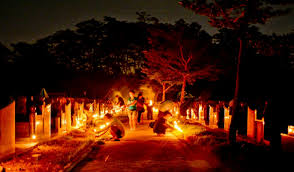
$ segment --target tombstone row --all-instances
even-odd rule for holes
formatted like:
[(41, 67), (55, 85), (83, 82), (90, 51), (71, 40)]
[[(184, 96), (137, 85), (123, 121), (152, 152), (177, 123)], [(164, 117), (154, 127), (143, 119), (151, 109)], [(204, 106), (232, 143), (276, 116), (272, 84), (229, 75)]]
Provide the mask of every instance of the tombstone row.
[[(225, 130), (225, 131), (229, 131), (232, 118), (230, 111), (231, 111), (230, 107), (225, 106), (223, 105), (219, 106), (205, 105), (201, 104), (196, 108), (198, 109), (192, 108), (187, 110), (187, 115), (186, 119), (193, 120), (194, 120), (202, 124), (210, 127), (211, 128), (221, 128)], [(262, 143), (265, 141), (264, 138), (264, 124), (265, 126), (264, 118), (258, 119), (257, 114), (257, 110), (252, 109), (249, 107), (247, 107), (242, 116), (239, 120), (239, 124), (242, 128), (238, 130), (240, 135), (245, 135), (250, 138), (254, 140), (258, 143)]]

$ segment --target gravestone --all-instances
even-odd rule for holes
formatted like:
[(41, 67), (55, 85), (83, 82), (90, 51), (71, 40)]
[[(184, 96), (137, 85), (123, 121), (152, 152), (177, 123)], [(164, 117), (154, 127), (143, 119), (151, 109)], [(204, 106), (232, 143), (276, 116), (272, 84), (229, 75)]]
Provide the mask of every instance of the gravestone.
[(209, 113), (209, 125), (214, 128), (217, 128), (217, 115), (216, 108), (212, 106), (208, 106), (210, 107), (209, 110), (210, 108)]
[(205, 124), (204, 115), (204, 111), (203, 106), (201, 103), (199, 106), (199, 121), (201, 124)]
[(255, 122), (256, 110), (253, 110), (248, 107), (247, 123), (247, 136), (251, 138), (255, 138)]
[(44, 130), (44, 136), (47, 137), (51, 137), (51, 104), (46, 105), (45, 102), (42, 107), (43, 108), (42, 111), (43, 120)]
[(230, 109), (225, 107), (224, 108), (225, 113), (224, 118), (224, 129), (228, 131), (230, 127), (231, 121), (231, 116), (229, 110), (230, 112)]
[(66, 120), (66, 130), (69, 131), (71, 130), (71, 103), (70, 103), (66, 105), (65, 106), (65, 115), (66, 117), (65, 116)]
[(61, 119), (60, 117), (61, 121), (60, 119), (61, 123), (61, 129), (62, 133), (64, 131), (66, 131), (66, 117), (65, 112), (61, 111)]
[(3, 155), (14, 152), (15, 148), (15, 102), (12, 102), (12, 103), (1, 109), (0, 110), (0, 158), (2, 154)]
[(61, 121), (60, 117), (56, 117), (55, 119), (55, 123), (56, 131), (59, 135), (60, 134), (62, 133), (61, 125), (60, 121)]
[(43, 129), (43, 117), (44, 116), (40, 115), (35, 114), (35, 123), (36, 121), (35, 130), (35, 134), (38, 138), (43, 136), (43, 132), (44, 134)]

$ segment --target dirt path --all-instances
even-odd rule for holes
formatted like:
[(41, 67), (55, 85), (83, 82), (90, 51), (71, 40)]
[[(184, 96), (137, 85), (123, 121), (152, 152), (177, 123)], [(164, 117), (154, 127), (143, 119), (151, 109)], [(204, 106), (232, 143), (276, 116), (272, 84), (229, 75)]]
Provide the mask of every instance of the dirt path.
[(153, 134), (152, 130), (146, 125), (139, 125), (136, 131), (127, 131), (127, 136), (118, 142), (114, 141), (106, 143), (98, 148), (93, 150), (87, 158), (79, 164), (76, 167), (73, 171), (105, 171), (109, 172), (116, 171), (158, 171), (162, 172), (167, 171), (214, 171), (220, 168), (220, 165), (216, 157), (207, 152), (191, 151), (186, 145), (171, 134), (168, 134), (164, 137), (159, 137)]

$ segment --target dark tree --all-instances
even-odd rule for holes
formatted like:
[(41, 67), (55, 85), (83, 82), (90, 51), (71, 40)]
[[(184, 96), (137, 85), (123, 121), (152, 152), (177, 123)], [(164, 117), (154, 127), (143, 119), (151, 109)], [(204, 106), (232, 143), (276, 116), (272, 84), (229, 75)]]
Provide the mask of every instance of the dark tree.
[[(180, 102), (184, 102), (184, 96), (186, 84), (191, 84), (200, 79), (217, 79), (216, 75), (219, 71), (213, 61), (208, 61), (212, 59), (208, 55), (208, 48), (210, 44), (210, 37), (193, 24), (189, 25), (181, 20), (177, 22), (175, 26), (171, 25), (159, 26), (149, 30), (150, 34), (149, 41), (151, 48), (145, 52), (146, 60), (145, 62), (147, 67), (142, 71), (152, 78), (154, 78), (162, 84), (163, 88), (163, 94), (173, 85), (180, 81), (180, 85), (182, 85)], [(165, 87), (168, 82), (169, 85), (166, 89)]]
[(237, 31), (238, 35), (239, 47), (237, 65), (236, 84), (234, 96), (234, 101), (232, 111), (232, 120), (230, 128), (230, 140), (233, 144), (236, 140), (236, 112), (237, 104), (239, 104), (239, 98), (240, 68), (241, 58), (243, 54), (243, 49), (248, 47), (248, 39), (246, 39), (246, 34), (249, 27), (254, 24), (265, 24), (270, 18), (281, 15), (288, 14), (290, 9), (285, 9), (273, 8), (273, 5), (283, 5), (294, 2), (291, 0), (285, 0), (281, 1), (275, 0), (212, 0), (214, 1), (206, 0), (181, 0), (179, 3), (184, 7), (189, 9), (199, 15), (206, 16), (209, 18), (209, 22), (212, 26), (220, 29), (223, 28), (229, 28)]

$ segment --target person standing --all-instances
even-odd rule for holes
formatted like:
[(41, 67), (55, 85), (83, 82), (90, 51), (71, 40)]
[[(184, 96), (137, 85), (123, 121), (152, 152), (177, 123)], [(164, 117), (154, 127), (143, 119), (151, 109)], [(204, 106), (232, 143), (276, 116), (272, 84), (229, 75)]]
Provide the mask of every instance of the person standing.
[(133, 90), (130, 90), (129, 93), (129, 97), (127, 105), (128, 109), (128, 114), (129, 120), (130, 130), (135, 130), (136, 126), (136, 121), (137, 113), (136, 109), (137, 99), (135, 96), (135, 94)]
[(146, 110), (144, 108), (145, 100), (143, 96), (143, 94), (141, 91), (138, 95), (137, 101), (137, 105), (136, 108), (138, 116), (137, 119), (139, 125), (141, 122), (141, 117), (142, 113)]

